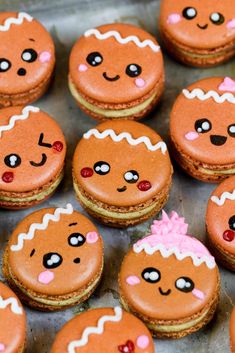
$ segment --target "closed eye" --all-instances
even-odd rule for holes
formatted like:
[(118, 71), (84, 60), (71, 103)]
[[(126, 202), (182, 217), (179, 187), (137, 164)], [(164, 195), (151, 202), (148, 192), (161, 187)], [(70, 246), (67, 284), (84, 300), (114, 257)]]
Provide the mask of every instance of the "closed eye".
[(43, 166), (46, 162), (47, 161), (47, 157), (45, 153), (42, 153), (42, 157), (40, 162), (38, 162), (30, 161), (30, 164), (35, 167), (39, 167)]
[(42, 132), (39, 137), (38, 144), (40, 146), (50, 148), (53, 146), (49, 143), (47, 143), (43, 141), (44, 137), (44, 135)]

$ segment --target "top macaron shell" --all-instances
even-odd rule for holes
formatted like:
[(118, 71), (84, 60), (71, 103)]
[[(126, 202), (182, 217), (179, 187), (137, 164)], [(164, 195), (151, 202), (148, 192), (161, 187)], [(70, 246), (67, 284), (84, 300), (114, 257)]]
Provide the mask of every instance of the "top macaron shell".
[(235, 81), (229, 78), (216, 77), (218, 78), (207, 78), (193, 84), (181, 93), (174, 104), (171, 114), (170, 121), (170, 134), (172, 139), (178, 150), (194, 159), (207, 164), (222, 165), (229, 165), (235, 163), (235, 122), (233, 117), (235, 114)]
[(212, 49), (226, 45), (235, 40), (235, 8), (233, 0), (214, 1), (208, 0), (199, 1), (197, 0), (181, 0), (177, 1), (167, 0), (163, 0), (161, 6), (160, 26), (162, 30), (177, 42), (188, 47), (199, 49)]
[(0, 50), (1, 54), (0, 61), (0, 94), (15, 94), (30, 91), (49, 78), (53, 70), (55, 62), (55, 51), (54, 44), (50, 35), (44, 27), (36, 20), (27, 14), (27, 18), (23, 17), (21, 20), (20, 13), (10, 12), (2, 12), (0, 15)]
[[(70, 78), (80, 93), (84, 95), (88, 100), (103, 103), (116, 104), (129, 103), (137, 100), (149, 93), (153, 90), (163, 75), (163, 60), (159, 45), (153, 36), (146, 32), (142, 29), (132, 25), (116, 23), (101, 26), (94, 30), (99, 34), (89, 33), (89, 30), (77, 41), (72, 50), (70, 58)], [(132, 71), (130, 65), (135, 65), (137, 70)], [(148, 45), (143, 45), (145, 40)], [(97, 53), (93, 58), (92, 53)]]
[[(52, 181), (63, 168), (66, 151), (66, 145), (63, 133), (58, 124), (46, 113), (32, 106), (26, 107), (15, 107), (5, 108), (1, 110), (0, 130), (0, 167), (1, 171), (0, 180), (0, 190), (8, 192), (27, 192), (41, 187)], [(6, 182), (4, 175), (10, 172), (13, 176), (11, 181)]]

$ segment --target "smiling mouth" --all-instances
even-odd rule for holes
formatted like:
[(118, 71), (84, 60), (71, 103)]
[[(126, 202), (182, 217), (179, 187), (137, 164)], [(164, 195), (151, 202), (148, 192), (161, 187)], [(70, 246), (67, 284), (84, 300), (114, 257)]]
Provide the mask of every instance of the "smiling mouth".
[(220, 146), (224, 145), (227, 140), (227, 137), (226, 136), (216, 135), (211, 135), (210, 138), (210, 140), (213, 145)]
[(119, 192), (123, 192), (126, 191), (127, 187), (125, 186), (121, 187), (123, 188), (117, 188), (118, 193)]
[(197, 24), (198, 28), (202, 29), (203, 30), (207, 29), (208, 25), (209, 24), (206, 24), (202, 26), (199, 24)]
[(120, 78), (120, 77), (121, 76), (117, 75), (113, 77), (109, 77), (105, 71), (103, 74), (103, 77), (108, 81), (112, 81), (110, 82), (116, 81)]
[(159, 287), (159, 291), (161, 295), (166, 296), (167, 296), (171, 293), (171, 289), (166, 290), (168, 291), (163, 291), (161, 287)]

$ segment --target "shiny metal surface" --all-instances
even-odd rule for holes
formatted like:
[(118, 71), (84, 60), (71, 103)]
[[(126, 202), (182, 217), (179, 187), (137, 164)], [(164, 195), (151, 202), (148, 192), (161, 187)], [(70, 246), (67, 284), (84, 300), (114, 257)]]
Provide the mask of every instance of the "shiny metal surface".
[[(51, 33), (55, 41), (57, 52), (57, 65), (55, 79), (48, 93), (35, 104), (51, 114), (59, 123), (64, 131), (68, 145), (66, 175), (62, 185), (54, 196), (43, 204), (32, 209), (14, 212), (1, 210), (0, 215), (1, 232), (0, 237), (0, 247), (2, 251), (11, 232), (19, 220), (36, 209), (49, 206), (62, 206), (69, 201), (79, 210), (84, 213), (75, 199), (72, 187), (71, 168), (71, 160), (76, 144), (83, 132), (96, 125), (95, 121), (83, 114), (76, 105), (69, 93), (67, 85), (68, 56), (72, 45), (78, 36), (83, 33), (85, 29), (109, 22), (120, 21), (135, 23), (157, 35), (157, 17), (160, 1), (134, 0), (85, 0), (27, 0), (23, 1), (9, 0), (0, 0), (0, 11), (11, 10), (15, 11), (22, 10), (29, 12), (43, 23)], [(150, 220), (141, 225), (124, 230), (112, 229), (97, 225), (105, 240), (105, 269), (102, 283), (91, 299), (79, 307), (56, 313), (39, 313), (27, 308), (28, 324), (28, 353), (48, 353), (55, 334), (65, 322), (81, 311), (91, 307), (112, 306), (118, 304), (117, 276), (122, 258), (133, 241), (146, 234), (152, 221)], [(224, 353), (229, 352), (228, 324), (230, 314), (235, 298), (235, 283), (233, 274), (221, 268), (222, 285), (221, 300), (217, 314), (213, 321), (204, 329), (197, 333), (177, 341), (163, 341), (155, 340), (156, 346), (156, 353)], [(157, 130), (167, 142), (169, 114), (172, 105), (176, 97), (182, 88), (200, 78), (215, 75), (222, 75), (235, 76), (235, 61), (216, 68), (203, 70), (185, 67), (175, 62), (165, 54), (166, 88), (163, 99), (153, 114), (143, 122)], [(184, 174), (175, 166), (173, 185), (169, 201), (165, 208), (168, 212), (173, 209), (184, 215), (189, 224), (189, 232), (200, 239), (205, 240), (204, 216), (208, 197), (215, 186), (201, 183), (194, 180)]]

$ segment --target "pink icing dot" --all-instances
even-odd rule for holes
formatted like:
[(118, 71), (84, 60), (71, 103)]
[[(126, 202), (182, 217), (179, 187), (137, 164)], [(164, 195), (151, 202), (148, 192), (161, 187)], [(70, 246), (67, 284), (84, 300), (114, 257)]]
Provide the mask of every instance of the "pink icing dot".
[(185, 133), (185, 138), (190, 141), (192, 141), (198, 138), (199, 136), (200, 135), (196, 132), (192, 131), (190, 133), (189, 131), (186, 135)]
[(229, 29), (235, 29), (235, 18), (231, 20), (229, 22), (228, 20), (227, 27)]
[(175, 13), (171, 14), (168, 16), (167, 23), (170, 24), (175, 24), (181, 21), (181, 16), (179, 15), (180, 14)]
[(6, 347), (3, 343), (0, 343), (0, 352), (4, 352), (4, 351)]
[(145, 84), (145, 80), (141, 78), (137, 78), (135, 81), (135, 85), (140, 88), (144, 87), (146, 83)]
[(148, 336), (144, 335), (142, 335), (138, 337), (137, 340), (137, 346), (142, 349), (148, 348), (147, 347), (149, 344), (149, 340)]
[(133, 275), (126, 278), (126, 283), (132, 286), (136, 285), (140, 283), (140, 280), (137, 276)]
[(44, 51), (40, 53), (39, 58), (40, 62), (43, 63), (49, 62), (51, 58), (51, 53), (47, 51)]
[(235, 92), (235, 81), (229, 77), (225, 77), (223, 81), (219, 86), (218, 88), (220, 91), (224, 91)]
[(84, 72), (88, 70), (88, 69), (87, 65), (83, 64), (80, 64), (78, 67), (78, 71), (80, 72)]
[(48, 270), (45, 271), (40, 273), (38, 277), (38, 281), (42, 284), (48, 284), (54, 280), (54, 273)]
[(98, 240), (98, 234), (94, 231), (92, 232), (88, 232), (86, 236), (86, 239), (87, 243), (96, 243)]
[(192, 292), (193, 295), (197, 298), (201, 300), (203, 300), (205, 298), (205, 294), (201, 291), (198, 289), (194, 288)]

